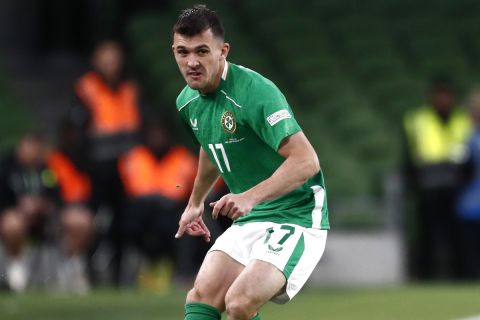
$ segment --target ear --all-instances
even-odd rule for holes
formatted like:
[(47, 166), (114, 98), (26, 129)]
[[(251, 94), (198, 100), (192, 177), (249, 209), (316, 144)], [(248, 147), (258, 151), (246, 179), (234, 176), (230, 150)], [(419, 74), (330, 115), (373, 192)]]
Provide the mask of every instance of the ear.
[(225, 42), (222, 47), (221, 54), (221, 58), (225, 59), (225, 61), (227, 57), (230, 49), (230, 44)]
[(175, 53), (175, 46), (172, 44), (171, 48), (173, 53)]

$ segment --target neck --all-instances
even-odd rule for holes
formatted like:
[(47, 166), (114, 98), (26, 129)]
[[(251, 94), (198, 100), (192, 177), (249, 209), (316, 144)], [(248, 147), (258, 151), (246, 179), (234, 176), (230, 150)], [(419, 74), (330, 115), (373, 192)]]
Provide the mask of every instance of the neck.
[(226, 68), (226, 62), (227, 61), (223, 60), (221, 61), (221, 65), (216, 75), (215, 76), (214, 81), (211, 86), (209, 86), (203, 90), (200, 90), (200, 93), (204, 94), (208, 94), (216, 91), (220, 85), (222, 78), (223, 73), (225, 68)]
[(443, 121), (447, 121), (449, 118), (452, 110), (442, 110), (436, 109), (437, 114), (438, 114)]
[(112, 74), (108, 75), (108, 76), (104, 73), (97, 70), (96, 72), (100, 77), (106, 85), (112, 89), (116, 89), (122, 80), (120, 73)]

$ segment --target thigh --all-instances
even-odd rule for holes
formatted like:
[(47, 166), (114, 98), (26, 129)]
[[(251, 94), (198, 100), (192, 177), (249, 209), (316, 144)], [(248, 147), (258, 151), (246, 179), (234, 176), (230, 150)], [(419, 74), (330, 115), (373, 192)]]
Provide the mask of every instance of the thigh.
[(240, 303), (244, 303), (257, 310), (263, 305), (279, 293), (286, 284), (286, 279), (284, 275), (279, 269), (269, 262), (258, 260), (252, 260), (246, 268), (241, 273), (233, 283), (228, 291), (226, 300), (233, 299), (237, 299)]
[(194, 287), (187, 297), (187, 303), (196, 302), (201, 302), (213, 306), (223, 312), (225, 309), (225, 296), (231, 285), (239, 275), (243, 271), (245, 267), (225, 253), (221, 251), (211, 251), (206, 256), (195, 281)]

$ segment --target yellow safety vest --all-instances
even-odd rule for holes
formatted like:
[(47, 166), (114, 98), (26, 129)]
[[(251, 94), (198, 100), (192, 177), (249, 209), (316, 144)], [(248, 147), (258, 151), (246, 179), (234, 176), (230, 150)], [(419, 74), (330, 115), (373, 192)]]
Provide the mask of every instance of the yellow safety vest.
[(472, 129), (471, 122), (466, 112), (459, 108), (455, 108), (448, 120), (444, 122), (433, 108), (429, 106), (425, 106), (408, 113), (404, 119), (404, 125), (407, 136), (408, 145), (413, 162), (417, 165), (427, 165), (448, 162), (458, 163), (462, 161), (465, 155), (465, 142), (469, 138)]

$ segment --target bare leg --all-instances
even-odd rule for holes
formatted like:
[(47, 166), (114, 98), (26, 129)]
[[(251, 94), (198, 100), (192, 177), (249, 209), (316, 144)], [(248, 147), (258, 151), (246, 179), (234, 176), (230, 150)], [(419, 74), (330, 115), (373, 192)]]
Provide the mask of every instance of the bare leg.
[(25, 246), (25, 243), (27, 235), (27, 223), (25, 218), (23, 214), (15, 208), (10, 208), (0, 213), (0, 240), (3, 244), (5, 250), (8, 257), (15, 258), (21, 255)]
[(201, 303), (209, 305), (216, 308), (221, 312), (225, 311), (225, 296), (231, 285), (239, 275), (245, 267), (222, 251), (214, 251), (207, 254), (196, 278), (194, 286), (187, 295), (186, 303)]
[(67, 207), (62, 210), (61, 221), (63, 236), (63, 244), (69, 256), (76, 256), (83, 255), (88, 249), (92, 236), (94, 228), (93, 223), (93, 214), (87, 209), (83, 207), (71, 206), (72, 207)]
[(267, 302), (284, 287), (286, 280), (284, 275), (276, 267), (269, 263), (258, 260), (254, 260), (245, 268), (231, 286), (226, 295), (225, 301), (226, 305), (226, 310), (230, 320), (248, 320), (253, 317), (261, 306)]

